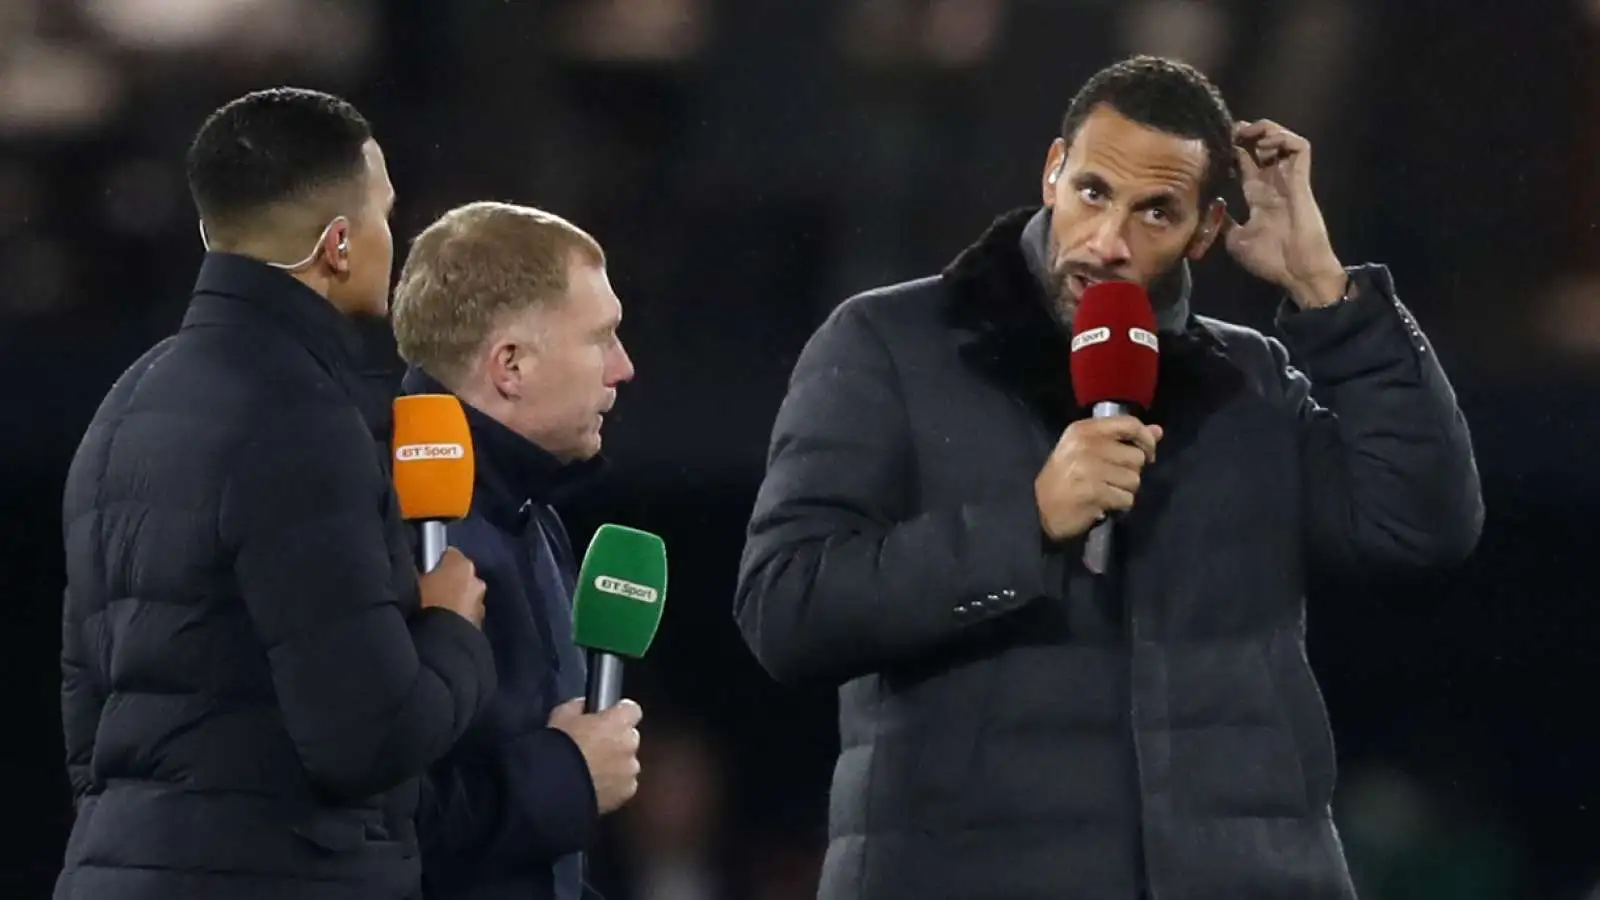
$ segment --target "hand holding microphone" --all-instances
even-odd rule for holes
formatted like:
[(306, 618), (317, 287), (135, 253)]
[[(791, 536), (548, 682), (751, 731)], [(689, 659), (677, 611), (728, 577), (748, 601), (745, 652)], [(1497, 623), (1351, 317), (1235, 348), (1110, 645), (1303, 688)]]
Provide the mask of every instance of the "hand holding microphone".
[(437, 565), (430, 571), (422, 575), (419, 580), (422, 608), (440, 607), (457, 613), (481, 629), (485, 608), (486, 584), (476, 576), (474, 564), (456, 548), (447, 546)]
[(1066, 430), (1034, 484), (1042, 528), (1055, 541), (1085, 533), (1084, 562), (1089, 571), (1100, 575), (1110, 563), (1113, 515), (1132, 508), (1144, 467), (1153, 461), (1162, 432), (1159, 426), (1145, 426), (1133, 414), (1151, 408), (1159, 372), (1159, 341), (1154, 313), (1144, 288), (1130, 281), (1096, 283), (1084, 291), (1074, 318), (1070, 365), (1073, 387), (1078, 405), (1091, 409), (1091, 419), (1076, 421)]
[(421, 539), (419, 569), (424, 573), (420, 579), (421, 605), (425, 608), (441, 607), (459, 614), (481, 628), (486, 587), (476, 576), (472, 562), (446, 543), (446, 523), (463, 518), (470, 512), (475, 472), (470, 429), (459, 400), (447, 394), (401, 396), (394, 401), (393, 455), (394, 483), (403, 519), (420, 523)]
[(640, 768), (638, 756), (641, 740), (638, 726), (642, 718), (642, 709), (636, 702), (624, 699), (614, 706), (594, 713), (584, 713), (585, 699), (577, 698), (557, 707), (549, 717), (548, 726), (563, 731), (576, 743), (583, 755), (594, 785), (599, 813), (607, 814), (624, 806), (637, 793)]
[(1034, 483), (1042, 527), (1051, 540), (1062, 541), (1080, 536), (1111, 513), (1131, 509), (1139, 487), (1142, 468), (1154, 460), (1161, 433), (1160, 426), (1146, 426), (1133, 416), (1117, 416), (1109, 418), (1080, 420), (1067, 428)]

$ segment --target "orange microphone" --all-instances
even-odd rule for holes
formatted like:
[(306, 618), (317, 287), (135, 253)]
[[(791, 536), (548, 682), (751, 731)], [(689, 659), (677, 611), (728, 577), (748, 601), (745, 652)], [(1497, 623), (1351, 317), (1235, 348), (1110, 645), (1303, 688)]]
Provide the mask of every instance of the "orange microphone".
[(446, 548), (446, 523), (466, 517), (471, 506), (475, 473), (474, 453), (469, 426), (461, 402), (449, 393), (400, 396), (393, 401), (393, 478), (403, 519), (420, 523), (422, 571), (435, 569)]

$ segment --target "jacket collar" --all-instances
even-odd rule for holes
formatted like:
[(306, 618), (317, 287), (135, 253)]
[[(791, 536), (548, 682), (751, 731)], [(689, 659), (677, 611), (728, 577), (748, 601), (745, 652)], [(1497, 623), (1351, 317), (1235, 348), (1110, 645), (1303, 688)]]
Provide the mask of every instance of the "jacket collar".
[[(962, 334), (960, 353), (969, 366), (1019, 400), (1055, 433), (1086, 413), (1076, 405), (1070, 374), (1070, 335), (1051, 315), (1044, 287), (1027, 262), (1022, 247), (1025, 228), (1040, 214), (1040, 206), (1012, 210), (998, 217), (977, 241), (962, 251), (941, 273), (947, 289), (946, 320)], [(1181, 289), (1181, 311), (1162, 332), (1157, 400), (1143, 420), (1168, 426), (1179, 411), (1200, 413), (1243, 384), (1241, 375), (1226, 357), (1218, 335), (1189, 309), (1186, 264)]]
[[(519, 530), (527, 525), (533, 506), (560, 502), (591, 482), (607, 464), (602, 457), (576, 462), (566, 463), (463, 400), (463, 404), (474, 444), (476, 481), (473, 507), (500, 528)], [(454, 393), (420, 367), (411, 366), (401, 381), (401, 394)]]
[(375, 440), (386, 442), (391, 425), (390, 392), (362, 371), (365, 343), (358, 321), (340, 312), (330, 301), (285, 272), (245, 256), (210, 251), (204, 256), (181, 330), (214, 325), (242, 325), (249, 328), (272, 328), (306, 349), (319, 366), (338, 383), (364, 419)]
[(220, 252), (208, 252), (203, 259), (183, 328), (233, 321), (243, 317), (267, 323), (285, 331), (305, 347), (332, 374), (353, 374), (360, 369), (364, 345), (357, 324), (333, 306), (330, 301), (285, 272), (248, 257)]

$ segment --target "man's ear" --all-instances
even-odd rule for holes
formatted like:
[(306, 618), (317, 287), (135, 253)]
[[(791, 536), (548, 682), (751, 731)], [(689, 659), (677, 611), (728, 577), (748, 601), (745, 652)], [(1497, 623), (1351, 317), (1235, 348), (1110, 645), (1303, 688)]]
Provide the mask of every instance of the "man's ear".
[(319, 248), (331, 269), (341, 277), (348, 275), (350, 268), (350, 238), (351, 224), (348, 218), (341, 215), (332, 219), (325, 227)]
[(1199, 261), (1205, 256), (1216, 240), (1226, 229), (1229, 221), (1225, 200), (1219, 197), (1210, 202), (1201, 216), (1201, 223), (1185, 251), (1185, 256), (1192, 261)]
[(491, 343), (485, 363), (489, 380), (499, 394), (510, 399), (518, 399), (521, 395), (527, 367), (531, 364), (526, 347), (509, 338), (502, 337)]
[(1065, 140), (1058, 137), (1050, 144), (1041, 178), (1042, 204), (1053, 209), (1061, 177), (1065, 166), (1068, 147)]

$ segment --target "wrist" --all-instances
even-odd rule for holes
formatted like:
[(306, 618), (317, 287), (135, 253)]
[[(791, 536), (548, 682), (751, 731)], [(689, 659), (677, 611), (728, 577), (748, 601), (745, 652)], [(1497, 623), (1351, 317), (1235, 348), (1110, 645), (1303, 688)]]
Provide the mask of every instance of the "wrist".
[(1293, 281), (1287, 288), (1291, 300), (1302, 309), (1313, 309), (1331, 306), (1346, 298), (1347, 290), (1353, 285), (1348, 272), (1341, 266), (1335, 264), (1333, 268), (1324, 268), (1314, 275)]

